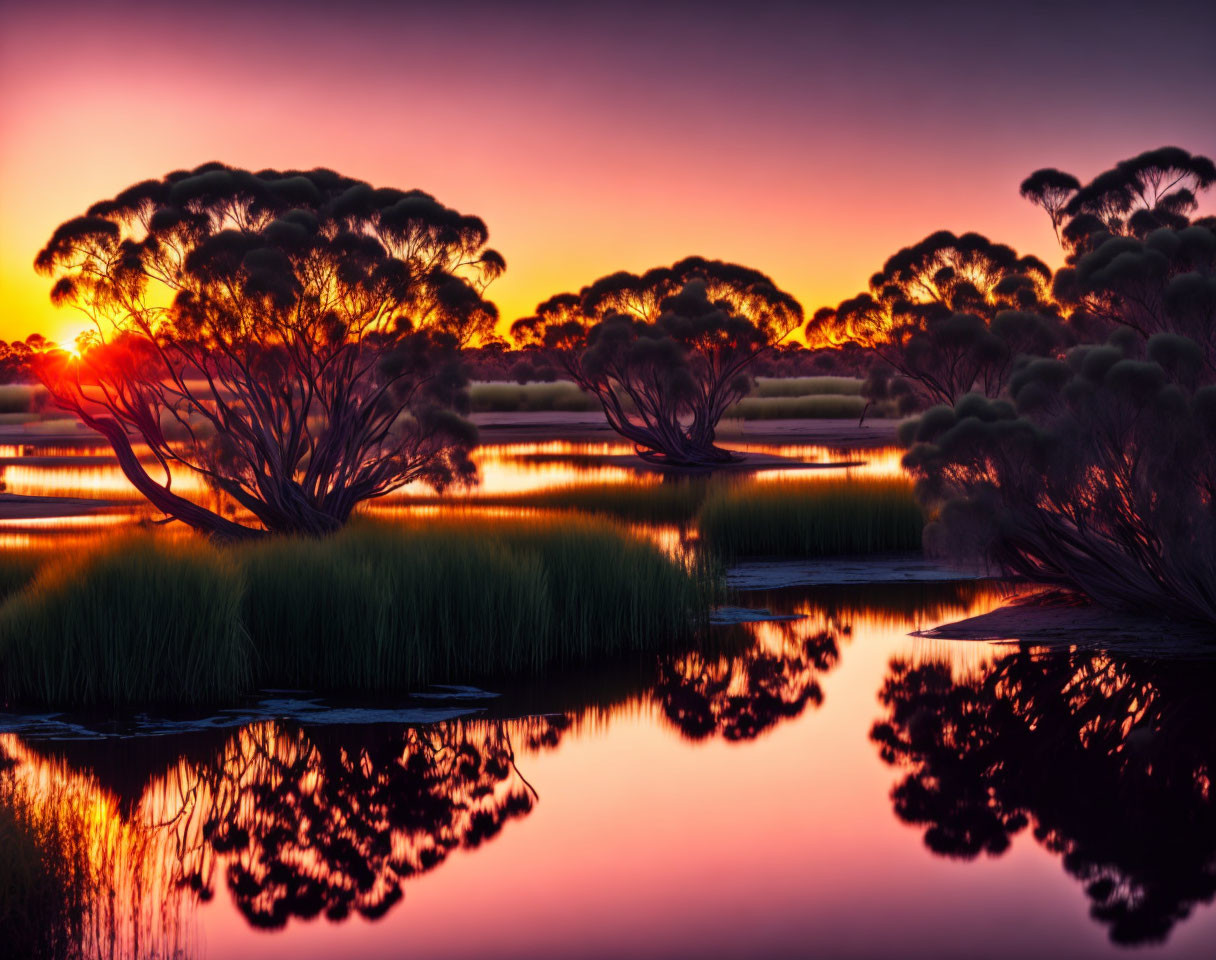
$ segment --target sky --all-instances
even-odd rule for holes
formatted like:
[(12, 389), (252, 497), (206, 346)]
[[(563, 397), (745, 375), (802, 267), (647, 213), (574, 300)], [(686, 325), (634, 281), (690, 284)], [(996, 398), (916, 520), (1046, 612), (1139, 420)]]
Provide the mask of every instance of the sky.
[(939, 228), (975, 230), (1056, 264), (1060, 259), (1046, 216), (1018, 197), (1018, 183), (1032, 169), (1053, 165), (1086, 179), (1121, 159), (1165, 143), (1216, 156), (1216, 4), (1167, 0), (1144, 3), (808, 3), (586, 4), (260, 0), (179, 5), (138, 0), (0, 0), (0, 340), (38, 333), (64, 341), (83, 326), (78, 316), (49, 305), (49, 280), (33, 272), (32, 260), (58, 224), (136, 181), (213, 160), (252, 169), (328, 167), (379, 185), (424, 189), (451, 207), (483, 217), (509, 269), (490, 289), (505, 326), (551, 294), (579, 287), (615, 269), (643, 270), (693, 253), (762, 269), (812, 311), (857, 293), (891, 253)]

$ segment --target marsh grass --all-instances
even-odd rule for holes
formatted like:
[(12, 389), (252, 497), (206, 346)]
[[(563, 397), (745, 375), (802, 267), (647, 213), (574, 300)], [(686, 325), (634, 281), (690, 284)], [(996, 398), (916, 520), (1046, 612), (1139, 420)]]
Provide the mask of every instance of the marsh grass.
[(844, 478), (832, 479), (750, 480), (718, 488), (707, 498), (699, 514), (698, 525), (702, 542), (713, 552), (727, 559), (754, 556), (815, 556), (890, 552), (919, 549), (924, 520), (910, 482), (901, 478)]
[(28, 413), (33, 411), (36, 406), (47, 394), (45, 388), (40, 385), (18, 384), (1, 384), (0, 389), (0, 414)]
[(581, 390), (575, 383), (567, 381), (557, 381), (549, 383), (531, 383), (523, 385), (502, 381), (474, 382), (469, 391), (472, 412), (592, 411), (600, 409), (598, 400)]
[(658, 548), (613, 525), (583, 517), (501, 519), (458, 517), (420, 520), (403, 526), (359, 525), (325, 541), (270, 541), (241, 549), (247, 578), (245, 618), (255, 649), (255, 668), (261, 684), (319, 686), (341, 690), (398, 690), (419, 684), (538, 673), (545, 669), (690, 641), (709, 606), (707, 576), (664, 556)]
[(645, 650), (668, 650), (691, 642), (706, 621), (717, 587), (713, 571), (669, 558), (657, 546), (613, 523), (577, 515), (509, 520), (480, 517), (425, 518), (396, 525), (361, 523), (325, 540), (276, 538), (222, 549), (196, 539), (168, 544), (149, 537), (123, 541), (80, 556), (50, 563), (0, 607), (0, 691), (8, 702), (86, 707), (229, 702), (259, 687), (295, 687), (326, 691), (402, 692), (430, 683), (519, 675)]
[(810, 376), (806, 377), (774, 378), (757, 377), (752, 396), (762, 398), (781, 398), (826, 395), (860, 396), (863, 381), (857, 378), (840, 376)]
[(36, 958), (68, 957), (82, 938), (91, 872), (87, 852), (87, 826), (82, 817), (64, 817), (0, 770), (0, 929), (3, 933), (3, 949), (6, 956)]
[(747, 397), (726, 411), (725, 417), (747, 420), (791, 419), (859, 419), (866, 402), (861, 396), (823, 394), (821, 395), (762, 397)]
[(604, 516), (640, 523), (685, 524), (694, 519), (713, 481), (696, 477), (681, 477), (669, 482), (655, 483), (595, 483), (573, 484), (534, 491), (493, 495), (475, 495), (463, 497), (456, 501), (449, 497), (417, 497), (415, 503), (434, 505), (459, 503), (465, 506), (571, 511)]
[(229, 559), (203, 542), (167, 545), (150, 538), (121, 539), (82, 556), (52, 561), (0, 607), (0, 688), (8, 700), (41, 704), (71, 704), (84, 707), (150, 702), (199, 703), (231, 699), (249, 688), (249, 644), (239, 618), (241, 576)]

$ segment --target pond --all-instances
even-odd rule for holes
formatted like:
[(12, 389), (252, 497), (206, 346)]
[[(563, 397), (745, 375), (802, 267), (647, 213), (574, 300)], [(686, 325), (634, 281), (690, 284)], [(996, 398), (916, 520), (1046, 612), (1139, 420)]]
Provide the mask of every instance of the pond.
[(451, 714), (438, 723), (262, 721), (146, 737), (52, 739), (28, 732), (4, 734), (3, 751), (15, 761), (7, 776), (92, 864), (78, 933), (121, 945), (119, 956), (274, 957), (712, 957), (805, 956), (1023, 957), (1049, 943), (1059, 956), (1108, 957), (1135, 943), (1146, 956), (1210, 956), (1216, 921), (1208, 905), (1216, 888), (1216, 825), (1210, 779), (1216, 748), (1211, 666), (1117, 662), (1098, 654), (1041, 655), (1020, 648), (924, 640), (909, 632), (990, 609), (1010, 593), (995, 582), (789, 588), (748, 598), (751, 604), (804, 617), (724, 629), (715, 652), (656, 661), (484, 699), (459, 690), (413, 706)]
[[(996, 608), (1021, 589), (989, 580), (789, 587), (741, 592), (734, 603), (788, 618), (716, 627), (698, 653), (647, 658), (525, 686), (423, 690), (399, 703), (351, 704), (318, 700), (298, 691), (266, 691), (259, 702), (209, 716), (135, 717), (120, 723), (49, 715), (0, 717), (3, 803), (52, 840), (69, 870), (45, 923), (95, 956), (232, 958), (427, 957), (1020, 957), (1042, 952), (1073, 957), (1208, 957), (1216, 940), (1216, 811), (1211, 782), (1216, 758), (1216, 663), (1121, 661), (1102, 654), (927, 639), (916, 632)], [(604, 458), (629, 452), (605, 445), (519, 445), (479, 451), (487, 493), (535, 492), (569, 485), (659, 482)], [(9, 492), (123, 498), (105, 463), (19, 462), (3, 467)], [(898, 471), (897, 452), (768, 447), (764, 452), (822, 463), (865, 461), (821, 474)], [(12, 526), (9, 547), (105, 536), (113, 525), (75, 528)], [(119, 527), (139, 518), (136, 508), (100, 514)], [(55, 457), (101, 456), (72, 446)]]

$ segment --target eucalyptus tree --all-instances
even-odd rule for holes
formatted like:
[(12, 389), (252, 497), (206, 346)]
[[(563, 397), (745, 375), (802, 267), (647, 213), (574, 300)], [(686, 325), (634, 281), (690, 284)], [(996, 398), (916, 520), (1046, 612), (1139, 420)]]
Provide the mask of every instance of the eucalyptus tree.
[[(468, 456), (476, 434), (457, 414), (467, 405), (454, 353), (495, 313), (482, 292), (504, 268), (481, 219), (451, 210), (421, 191), (378, 188), (328, 170), (254, 172), (209, 164), (136, 184), (59, 226), (36, 260), (37, 269), (55, 278), (52, 301), (78, 308), (92, 325), (75, 352), (53, 347), (39, 352), (31, 364), (56, 403), (108, 438), (125, 476), (156, 508), (204, 532), (234, 539), (273, 530), (322, 534), (342, 526), (356, 505), (419, 479), (441, 486), (475, 473)], [(250, 524), (210, 508), (188, 493), (193, 488), (214, 489), (253, 518)], [(137, 452), (136, 442), (147, 447), (151, 462)]]
[(1198, 208), (1198, 194), (1216, 182), (1216, 166), (1210, 158), (1167, 145), (1119, 162), (1083, 185), (1073, 176), (1050, 167), (1037, 170), (1021, 183), (1021, 194), (1047, 212), (1058, 238), (1067, 251), (1071, 264), (1112, 237), (1144, 237), (1158, 228), (1178, 229), (1186, 226)]
[(1013, 249), (975, 233), (937, 232), (893, 255), (870, 280), (869, 290), (832, 307), (818, 310), (806, 325), (806, 337), (811, 343), (854, 344), (870, 352), (875, 360), (864, 392), (873, 400), (888, 390), (892, 375), (901, 382), (905, 408), (953, 401), (972, 391), (996, 397), (1004, 388), (1020, 355), (1051, 352), (1066, 336), (1050, 297), (1051, 270), (1034, 256), (1019, 256)]
[(539, 304), (534, 315), (515, 321), (511, 332), (518, 346), (533, 346), (551, 355), (573, 380), (599, 400), (611, 428), (634, 444), (641, 457), (655, 463), (682, 466), (710, 466), (738, 460), (739, 455), (715, 445), (716, 428), (724, 413), (750, 390), (749, 368), (760, 354), (778, 343), (802, 323), (802, 306), (764, 274), (743, 266), (691, 256), (672, 265), (637, 274), (619, 272), (603, 277), (576, 293), (561, 293)]

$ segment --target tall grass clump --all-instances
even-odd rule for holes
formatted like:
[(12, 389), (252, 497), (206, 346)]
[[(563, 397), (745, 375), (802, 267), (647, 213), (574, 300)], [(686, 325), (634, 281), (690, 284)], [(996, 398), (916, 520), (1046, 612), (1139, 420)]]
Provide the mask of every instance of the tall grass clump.
[(0, 388), (0, 414), (18, 414), (32, 412), (36, 401), (47, 394), (44, 387), (25, 384), (2, 384)]
[(278, 540), (240, 548), (246, 582), (244, 617), (253, 645), (259, 683), (338, 690), (403, 690), (420, 684), (538, 673), (541, 669), (683, 642), (692, 636), (708, 605), (706, 578), (611, 524), (580, 517), (533, 518), (523, 521), (453, 517), (392, 525), (357, 525), (326, 541)]
[(569, 380), (546, 383), (531, 383), (523, 385), (507, 382), (491, 381), (473, 383), (469, 389), (470, 404), (473, 412), (488, 412), (591, 411), (600, 409), (598, 401)]
[(864, 398), (857, 396), (823, 394), (819, 395), (777, 397), (746, 397), (727, 410), (725, 417), (747, 420), (793, 419), (859, 419), (865, 406)]
[(910, 483), (903, 478), (843, 478), (835, 479), (750, 480), (718, 489), (708, 497), (697, 520), (702, 540), (713, 553), (728, 558), (755, 556), (816, 556), (891, 552), (920, 549), (924, 519)]
[(0, 687), (6, 699), (25, 703), (112, 706), (154, 702), (193, 703), (229, 700), (249, 688), (248, 642), (240, 620), (241, 576), (217, 549), (198, 541), (167, 545), (145, 537), (114, 542), (95, 551), (49, 564), (0, 608)]
[[(29, 958), (71, 957), (83, 937), (86, 914), (82, 905), (87, 901), (91, 873), (86, 844), (79, 841), (88, 834), (83, 818), (61, 818), (28, 789), (14, 781), (0, 769), (0, 888), (0, 927), (7, 956)], [(12, 762), (0, 755), (0, 764), (8, 765)]]
[(860, 396), (863, 381), (858, 378), (842, 376), (810, 376), (806, 377), (773, 378), (757, 377), (752, 396), (763, 398), (792, 397), (800, 397), (822, 395)]
[(657, 483), (577, 483), (532, 491), (498, 494), (463, 496), (456, 500), (450, 497), (436, 496), (415, 498), (418, 504), (459, 504), (472, 507), (497, 507), (571, 511), (606, 516), (632, 522), (684, 524), (694, 519), (706, 495), (711, 482), (700, 477), (681, 477)]

